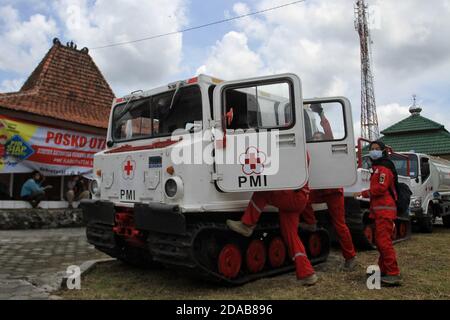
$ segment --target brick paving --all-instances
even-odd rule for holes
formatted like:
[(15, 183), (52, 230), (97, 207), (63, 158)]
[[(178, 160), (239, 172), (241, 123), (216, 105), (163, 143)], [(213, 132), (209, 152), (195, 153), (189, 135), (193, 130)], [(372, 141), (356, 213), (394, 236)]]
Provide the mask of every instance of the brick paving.
[(59, 287), (62, 278), (68, 266), (73, 265), (80, 265), (86, 261), (108, 258), (103, 254), (97, 251), (87, 243), (84, 228), (71, 229), (34, 230), (16, 231), (0, 231), (0, 300), (9, 299), (39, 299), (58, 298), (52, 296), (51, 292)]

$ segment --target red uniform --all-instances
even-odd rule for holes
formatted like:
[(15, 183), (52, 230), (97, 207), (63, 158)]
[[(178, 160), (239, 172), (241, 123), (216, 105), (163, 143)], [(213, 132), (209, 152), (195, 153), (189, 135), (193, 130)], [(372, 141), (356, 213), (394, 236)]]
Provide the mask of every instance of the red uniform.
[(392, 241), (392, 234), (394, 226), (394, 221), (397, 217), (397, 210), (395, 198), (397, 196), (395, 189), (394, 175), (391, 170), (383, 166), (378, 165), (374, 165), (370, 183), (370, 189), (363, 192), (362, 196), (366, 198), (370, 198), (370, 218), (375, 219), (375, 238), (377, 247), (380, 253), (379, 263), (380, 269), (383, 274), (396, 276), (400, 274), (396, 257), (396, 253)]
[(257, 224), (261, 214), (266, 205), (271, 205), (277, 207), (279, 211), (280, 227), (282, 235), (288, 247), (290, 255), (295, 262), (296, 266), (296, 274), (298, 279), (304, 279), (314, 274), (315, 272), (308, 258), (304, 247), (298, 234), (299, 217), (305, 208), (308, 201), (309, 188), (305, 187), (299, 191), (279, 191), (255, 192), (241, 220), (245, 224), (249, 226), (253, 226)]
[(302, 216), (302, 220), (309, 224), (316, 224), (315, 214), (311, 204), (315, 203), (326, 203), (334, 227), (336, 231), (344, 259), (349, 260), (355, 257), (356, 254), (352, 240), (351, 234), (345, 222), (345, 209), (343, 189), (328, 189), (324, 190), (311, 190), (310, 199), (303, 215)]

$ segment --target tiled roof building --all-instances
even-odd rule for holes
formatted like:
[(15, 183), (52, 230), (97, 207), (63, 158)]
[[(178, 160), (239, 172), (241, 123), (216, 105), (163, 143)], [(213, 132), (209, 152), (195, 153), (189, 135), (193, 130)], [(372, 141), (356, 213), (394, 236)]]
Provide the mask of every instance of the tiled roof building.
[(450, 133), (445, 129), (444, 125), (438, 123), (424, 117), (419, 113), (423, 110), (415, 105), (410, 108), (411, 116), (382, 131), (383, 136), (381, 140), (392, 147), (398, 152), (404, 152), (413, 151), (430, 155), (438, 156), (445, 158), (450, 159)]
[(63, 45), (58, 39), (54, 39), (53, 45), (43, 59), (32, 73), (18, 92), (0, 93), (0, 200), (20, 200), (21, 185), (29, 178), (31, 170), (46, 170), (47, 183), (54, 187), (47, 194), (48, 200), (58, 201), (63, 199), (67, 190), (66, 177), (72, 175), (76, 172), (86, 174), (91, 170), (90, 163), (94, 154), (104, 148), (110, 111), (114, 97), (114, 93), (91, 57), (87, 48), (78, 50), (74, 43)]
[(70, 42), (66, 47), (56, 38), (52, 47), (19, 91), (12, 93), (0, 94), (0, 108), (23, 113), (70, 122), (103, 130), (107, 128), (110, 109), (114, 96), (113, 92), (89, 54), (87, 48), (78, 50), (74, 44)]

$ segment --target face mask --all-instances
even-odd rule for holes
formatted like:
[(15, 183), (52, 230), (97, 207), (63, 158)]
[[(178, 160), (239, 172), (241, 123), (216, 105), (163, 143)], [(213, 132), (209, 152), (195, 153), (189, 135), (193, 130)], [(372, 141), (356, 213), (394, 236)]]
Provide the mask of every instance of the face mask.
[(377, 160), (381, 158), (382, 158), (383, 154), (383, 151), (379, 150), (371, 150), (369, 154), (371, 159), (373, 160)]

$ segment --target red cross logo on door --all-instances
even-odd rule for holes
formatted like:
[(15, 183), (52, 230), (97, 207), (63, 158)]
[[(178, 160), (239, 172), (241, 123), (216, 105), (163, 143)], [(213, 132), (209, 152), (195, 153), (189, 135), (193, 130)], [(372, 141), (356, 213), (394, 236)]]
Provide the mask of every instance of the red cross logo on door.
[(123, 178), (127, 180), (131, 180), (134, 178), (134, 174), (136, 166), (136, 162), (130, 157), (129, 157), (123, 162), (122, 167)]
[(266, 154), (255, 147), (249, 147), (245, 153), (240, 155), (240, 162), (242, 165), (242, 169), (243, 173), (247, 175), (256, 174), (261, 174), (264, 170), (264, 165), (266, 161)]

